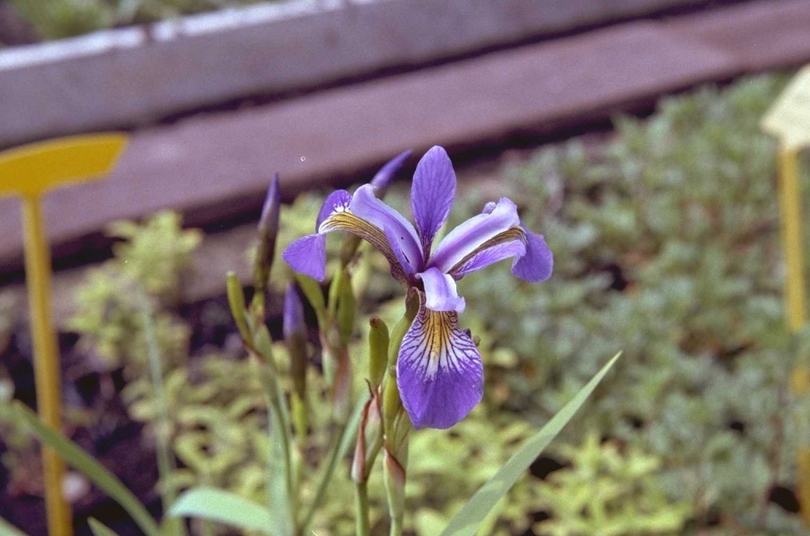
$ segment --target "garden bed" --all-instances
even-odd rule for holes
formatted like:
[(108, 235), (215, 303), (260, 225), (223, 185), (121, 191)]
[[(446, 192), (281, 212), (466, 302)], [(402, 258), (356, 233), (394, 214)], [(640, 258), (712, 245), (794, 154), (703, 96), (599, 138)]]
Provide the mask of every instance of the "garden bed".
[[(603, 527), (587, 513), (602, 507), (621, 534), (804, 535), (795, 508), (796, 471), (793, 461), (799, 439), (792, 419), (806, 417), (804, 402), (788, 394), (788, 372), (799, 360), (808, 337), (789, 338), (784, 328), (775, 180), (775, 143), (759, 131), (758, 122), (783, 85), (781, 76), (745, 79), (721, 91), (711, 88), (662, 102), (650, 120), (618, 119), (615, 133), (500, 156), (499, 164), (458, 170), (466, 190), (454, 210), (455, 221), (480, 211), (483, 199), (505, 194), (519, 201), (526, 226), (544, 233), (555, 254), (555, 275), (546, 283), (530, 286), (514, 280), (505, 266), (461, 280), (458, 288), (469, 304), (460, 321), (480, 337), (487, 367), (486, 403), (451, 431), (419, 431), (414, 437), (409, 494), (409, 530), (428, 536), (511, 453), (515, 444), (556, 410), (616, 351), (625, 350), (621, 362), (553, 449), (553, 460), (534, 468), (544, 479), (526, 476), (504, 505), (496, 534), (540, 534), (551, 528), (536, 521)], [(196, 381), (231, 397), (240, 361), (222, 298), (185, 308), (163, 310), (197, 335), (181, 353), (187, 356)], [(401, 297), (377, 255), (360, 266), (364, 307), (387, 318), (401, 306)], [(131, 404), (114, 411), (99, 403), (100, 373), (73, 384), (94, 424), (79, 428), (79, 437), (95, 436), (108, 414), (124, 420), (125, 412), (148, 421), (148, 409)], [(319, 200), (306, 195), (283, 212), (281, 246), (310, 231)], [(85, 322), (83, 342), (63, 337), (65, 361), (87, 367), (88, 356), (99, 356), (99, 331)], [(317, 534), (345, 534), (351, 519), (348, 501), (335, 500), (324, 513)], [(1, 362), (25, 365), (27, 352), (24, 332), (18, 329)], [(125, 480), (138, 483), (136, 476), (156, 473), (118, 458)], [(8, 506), (26, 499), (3, 497), (1, 514), (23, 525)], [(278, 264), (273, 282), (277, 297), (287, 271)], [(30, 375), (17, 373), (20, 392), (30, 392)], [(84, 296), (87, 313), (103, 309), (95, 297)], [(117, 298), (116, 279), (95, 287)], [(407, 205), (407, 197), (394, 190), (388, 198), (395, 206)], [(231, 473), (248, 474), (253, 459), (247, 458)], [(220, 369), (203, 366), (213, 353), (219, 356)], [(177, 399), (191, 406), (194, 398), (180, 388)], [(84, 443), (101, 456), (109, 444)], [(493, 181), (465, 182), (471, 171), (476, 178), (491, 176)], [(344, 497), (349, 490), (335, 486), (334, 497)], [(149, 436), (137, 441), (148, 455)], [(141, 496), (150, 502), (149, 486), (142, 487)], [(278, 318), (271, 310), (273, 331), (278, 331)], [(223, 480), (224, 485), (238, 487), (238, 481)], [(498, 438), (481, 445), (481, 436)], [(123, 430), (141, 430), (129, 422)]]

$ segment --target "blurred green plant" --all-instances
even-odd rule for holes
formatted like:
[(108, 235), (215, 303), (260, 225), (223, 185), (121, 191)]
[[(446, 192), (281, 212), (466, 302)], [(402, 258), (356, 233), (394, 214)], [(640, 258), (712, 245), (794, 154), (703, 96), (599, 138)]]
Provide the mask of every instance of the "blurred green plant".
[(10, 4), (19, 16), (31, 23), (41, 38), (51, 40), (74, 36), (112, 27), (148, 23), (203, 12), (256, 3), (262, 0), (34, 0), (10, 0)]
[(567, 445), (557, 449), (569, 466), (552, 473), (545, 484), (539, 487), (541, 501), (552, 517), (537, 524), (534, 530), (539, 534), (548, 534), (552, 536), (613, 536), (629, 534), (672, 535), (680, 534), (685, 524), (693, 516), (693, 506), (689, 500), (679, 504), (671, 504), (665, 496), (656, 474), (661, 464), (658, 458), (644, 454), (634, 447), (624, 449), (615, 441), (602, 443), (597, 433), (592, 431), (578, 447)]
[[(695, 515), (685, 534), (804, 534), (797, 517), (772, 501), (772, 491), (778, 486), (790, 489), (795, 483), (794, 452), (800, 431), (795, 423), (807, 421), (806, 403), (789, 396), (788, 373), (797, 360), (807, 360), (808, 332), (792, 338), (785, 329), (782, 296), (782, 273), (775, 175), (775, 143), (759, 131), (758, 122), (785, 83), (781, 76), (746, 78), (725, 89), (705, 88), (690, 95), (661, 100), (658, 113), (646, 120), (618, 117), (615, 132), (609, 139), (589, 137), (538, 150), (526, 160), (508, 162), (500, 172), (509, 178), (502, 193), (523, 201), (522, 214), (528, 227), (543, 229), (556, 259), (555, 275), (542, 290), (515, 281), (504, 269), (485, 278), (468, 277), (458, 283), (472, 313), (488, 326), (496, 347), (505, 345), (516, 351), (514, 363), (489, 371), (488, 408), (494, 414), (506, 410), (539, 419), (556, 411), (577, 385), (597, 369), (605, 348), (624, 348), (625, 354), (615, 374), (599, 388), (583, 425), (564, 434), (575, 445), (592, 432), (660, 462), (660, 468), (649, 475), (658, 481), (674, 511), (690, 500)], [(480, 211), (480, 200), (468, 197), (469, 213)]]
[(142, 224), (131, 222), (119, 222), (109, 226), (108, 235), (123, 239), (113, 247), (114, 258), (90, 273), (87, 282), (76, 291), (76, 312), (67, 322), (67, 328), (79, 334), (78, 348), (90, 355), (102, 370), (113, 370), (123, 366), (127, 375), (133, 379), (142, 377), (148, 362), (147, 343), (143, 318), (141, 297), (144, 292), (157, 304), (152, 319), (164, 368), (169, 369), (187, 361), (190, 330), (168, 307), (176, 305), (183, 287), (182, 278), (190, 269), (192, 254), (203, 238), (199, 230), (183, 230), (179, 215), (169, 212), (162, 212), (151, 217)]

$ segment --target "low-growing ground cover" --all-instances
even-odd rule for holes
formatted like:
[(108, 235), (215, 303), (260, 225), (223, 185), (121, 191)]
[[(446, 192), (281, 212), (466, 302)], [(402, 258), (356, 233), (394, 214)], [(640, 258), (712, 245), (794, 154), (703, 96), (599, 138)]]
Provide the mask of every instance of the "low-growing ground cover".
[[(519, 282), (503, 266), (458, 282), (469, 305), (460, 322), (480, 337), (487, 377), (486, 402), (450, 431), (426, 430), (413, 434), (408, 486), (410, 532), (431, 536), (510, 455), (515, 445), (552, 414), (618, 349), (625, 355), (552, 450), (508, 496), (487, 528), (491, 534), (614, 535), (657, 534), (802, 535), (793, 492), (796, 483), (795, 454), (807, 417), (806, 401), (791, 397), (787, 375), (807, 355), (808, 337), (788, 337), (783, 320), (774, 143), (759, 131), (758, 121), (784, 84), (780, 77), (759, 77), (662, 101), (658, 112), (648, 120), (618, 119), (614, 135), (550, 146), (529, 154), (510, 154), (493, 174), (496, 192), (520, 202), (522, 218), (531, 229), (542, 230), (556, 257), (553, 279), (538, 287)], [(260, 386), (247, 368), (222, 300), (194, 306), (193, 322), (173, 294), (198, 236), (180, 232), (172, 216), (162, 215), (141, 227), (120, 224), (114, 231), (126, 240), (79, 296), (80, 310), (72, 324), (80, 338), (64, 350), (85, 373), (74, 375), (72, 406), (85, 409), (73, 422), (85, 447), (103, 458), (110, 445), (109, 421), (145, 423), (143, 439), (128, 443), (150, 451), (158, 413), (146, 369), (144, 325), (132, 285), (146, 288), (157, 311), (153, 328), (163, 356), (174, 453), (181, 465), (162, 485), (179, 488), (206, 482), (256, 498), (266, 482), (265, 416)], [(380, 255), (369, 254), (355, 268), (354, 281), (365, 309), (393, 321), (402, 300)], [(351, 533), (353, 522), (350, 483), (338, 478), (313, 528), (319, 535)], [(321, 199), (309, 194), (283, 212), (279, 250), (310, 230)], [(19, 456), (27, 449), (25, 439), (4, 433), (7, 482), (21, 482)], [(0, 515), (30, 529), (14, 509), (37, 491), (5, 488)], [(480, 211), (484, 199), (471, 187), (453, 213), (460, 220)], [(133, 464), (150, 456), (104, 458), (124, 475), (155, 474)], [(2, 361), (16, 363), (27, 350), (24, 335), (17, 332)], [(272, 276), (278, 296), (290, 273), (279, 262)], [(381, 532), (383, 502), (371, 503), (373, 533)], [(311, 374), (310, 397), (321, 397), (325, 388), (319, 374)], [(356, 337), (352, 353), (359, 363), (366, 359), (365, 337)], [(382, 497), (379, 470), (370, 482), (370, 497)], [(24, 375), (15, 373), (16, 393), (28, 396)], [(387, 200), (407, 207), (407, 197), (392, 190)], [(140, 494), (152, 504), (158, 496), (145, 485)], [(124, 536), (126, 525), (98, 516)], [(312, 438), (315, 451), (325, 438)]]
[[(22, 0), (9, 0), (13, 15), (8, 13), (6, 24), (29, 25), (33, 33), (33, 37), (40, 40), (51, 40), (80, 35), (98, 30), (137, 24), (143, 24), (198, 13), (253, 4), (268, 0), (40, 0), (36, 1)], [(25, 33), (25, 28), (20, 28), (20, 32)]]

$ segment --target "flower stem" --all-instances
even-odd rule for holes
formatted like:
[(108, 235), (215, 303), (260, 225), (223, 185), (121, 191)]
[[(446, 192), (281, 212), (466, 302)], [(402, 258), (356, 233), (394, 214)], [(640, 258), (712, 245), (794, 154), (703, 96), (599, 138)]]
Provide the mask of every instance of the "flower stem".
[(324, 471), (321, 476), (314, 500), (310, 504), (304, 519), (299, 528), (299, 534), (305, 534), (316, 512), (323, 501), (335, 470), (339, 458), (344, 435), (346, 430), (346, 424), (339, 424), (333, 441), (330, 450)]
[(355, 483), (355, 496), (356, 518), (356, 536), (370, 536), (370, 531), (369, 508), (368, 499), (367, 482), (363, 481)]
[[(156, 449), (163, 510), (166, 513), (177, 498), (170, 483), (170, 478), (175, 469), (174, 460), (170, 444), (170, 418), (169, 403), (165, 389), (163, 377), (163, 371), (157, 339), (154, 328), (153, 311), (145, 291), (139, 288), (139, 299), (147, 350), (153, 392), (158, 410), (158, 417), (155, 426)], [(178, 518), (164, 520), (168, 531), (177, 536), (185, 536), (186, 532), (183, 520)]]
[(404, 517), (395, 517), (391, 519), (391, 524), (389, 534), (389, 536), (401, 536), (403, 531), (402, 522)]

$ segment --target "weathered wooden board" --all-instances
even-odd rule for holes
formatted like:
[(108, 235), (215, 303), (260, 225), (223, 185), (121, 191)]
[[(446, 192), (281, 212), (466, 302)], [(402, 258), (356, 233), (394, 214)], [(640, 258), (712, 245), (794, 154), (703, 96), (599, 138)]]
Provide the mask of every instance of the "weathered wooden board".
[(218, 13), (201, 15), (139, 28), (121, 29), (58, 42), (0, 51), (0, 104), (3, 120), (0, 124), (0, 147), (52, 136), (101, 129), (143, 125), (161, 117), (245, 97), (287, 92), (369, 75), (386, 69), (405, 68), (487, 49), (679, 7), (716, 4), (710, 0), (623, 0), (619, 2), (596, 2), (589, 0), (295, 0)]

